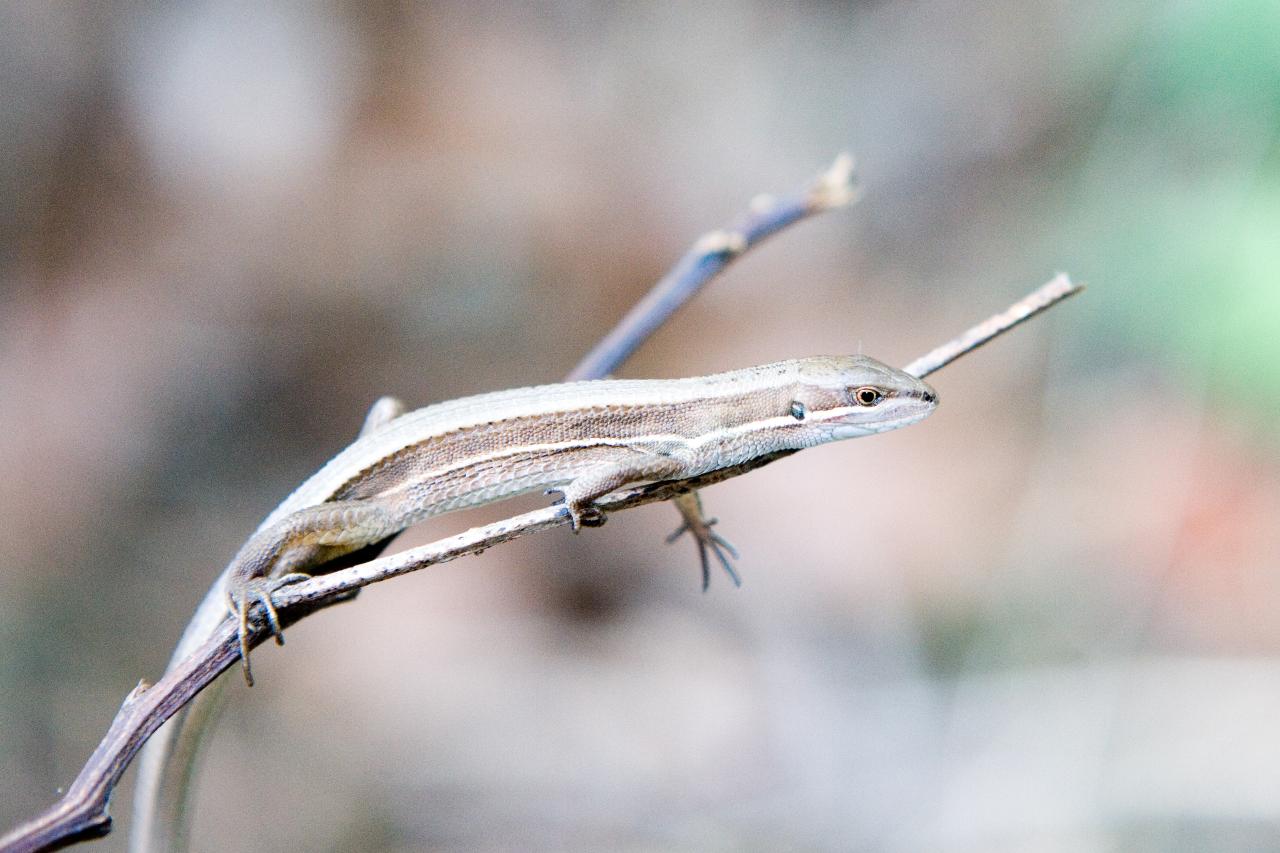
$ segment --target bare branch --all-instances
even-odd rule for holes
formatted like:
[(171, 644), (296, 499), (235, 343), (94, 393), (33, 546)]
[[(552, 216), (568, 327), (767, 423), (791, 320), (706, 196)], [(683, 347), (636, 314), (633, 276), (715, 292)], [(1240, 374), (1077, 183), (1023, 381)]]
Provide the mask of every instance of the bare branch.
[(769, 236), (809, 216), (849, 204), (856, 199), (854, 160), (849, 154), (840, 154), (828, 169), (799, 191), (781, 198), (758, 196), (735, 225), (702, 236), (668, 274), (661, 279), (587, 355), (567, 377), (567, 381), (603, 378), (614, 372), (637, 348), (705, 285), (737, 258)]
[[(303, 604), (320, 604), (333, 597), (388, 578), (415, 571), (531, 533), (569, 523), (568, 510), (560, 505), (537, 510), (394, 555), (316, 577), (281, 589), (274, 597), (281, 609)], [(1084, 288), (1070, 283), (1066, 275), (1061, 274), (998, 314), (994, 315), (946, 344), (911, 362), (903, 371), (922, 378)], [(617, 492), (596, 502), (606, 513), (672, 498), (677, 495), (740, 475), (795, 452), (788, 451), (770, 455), (736, 467), (715, 471), (689, 480), (660, 483)]]
[[(157, 685), (140, 694), (137, 688), (124, 703), (107, 734), (62, 800), (43, 815), (0, 838), (0, 851), (52, 849), (108, 833), (112, 822), (106, 813), (110, 794), (134, 755), (165, 719), (181, 708), (238, 657), (227, 643), (226, 624), (219, 633), (191, 656), (171, 667)], [(781, 199), (759, 196), (735, 225), (703, 236), (571, 373), (568, 380), (602, 378), (612, 372), (680, 307), (740, 255), (770, 235), (813, 214), (850, 204), (855, 196), (852, 157), (842, 153), (830, 168), (800, 191)], [(435, 555), (414, 551), (426, 562), (398, 567), (377, 560), (367, 567), (387, 571), (387, 577), (460, 556), (524, 534), (565, 523), (556, 509), (547, 509), (517, 524), (515, 519), (486, 529), (465, 533)], [(300, 586), (289, 592), (324, 602), (307, 612), (336, 603), (334, 588), (315, 589)], [(372, 575), (366, 580), (340, 578), (348, 590), (378, 579)], [(673, 485), (661, 493), (671, 496), (682, 488)], [(293, 621), (307, 614), (284, 614)], [(644, 502), (666, 498), (649, 496)], [(759, 460), (750, 467), (756, 467), (768, 460)], [(262, 640), (255, 635), (253, 646)]]

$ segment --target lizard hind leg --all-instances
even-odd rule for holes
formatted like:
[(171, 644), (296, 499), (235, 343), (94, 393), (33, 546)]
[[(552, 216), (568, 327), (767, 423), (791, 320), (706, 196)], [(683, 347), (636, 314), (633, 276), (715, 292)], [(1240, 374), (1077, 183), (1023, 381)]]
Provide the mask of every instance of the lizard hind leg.
[(587, 469), (564, 485), (547, 489), (545, 493), (561, 495), (557, 503), (562, 503), (566, 509), (575, 533), (583, 527), (598, 527), (605, 523), (607, 515), (594, 503), (598, 498), (632, 483), (651, 482), (680, 476), (682, 469), (678, 461), (660, 453), (629, 448), (611, 448), (610, 456), (597, 465)]
[(397, 398), (389, 396), (383, 396), (373, 403), (367, 413), (358, 437), (362, 438), (380, 429), (385, 425), (406, 412), (406, 405)]
[(242, 662), (247, 683), (252, 684), (248, 652), (250, 610), (259, 604), (278, 645), (283, 645), (283, 633), (272, 595), (280, 587), (309, 578), (301, 571), (314, 569), (335, 558), (388, 538), (405, 527), (408, 516), (386, 502), (375, 500), (353, 500), (324, 503), (300, 510), (250, 540), (227, 584), (228, 610), (238, 624)]

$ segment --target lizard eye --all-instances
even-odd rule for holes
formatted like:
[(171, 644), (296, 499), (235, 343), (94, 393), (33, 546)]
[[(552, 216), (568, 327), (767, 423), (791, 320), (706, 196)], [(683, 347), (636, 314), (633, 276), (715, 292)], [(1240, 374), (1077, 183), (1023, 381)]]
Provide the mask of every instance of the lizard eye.
[(804, 419), (806, 415), (806, 408), (803, 403), (796, 401), (792, 401), (790, 405), (789, 414), (794, 418), (799, 421)]
[(864, 386), (855, 390), (853, 395), (856, 403), (861, 406), (867, 407), (875, 405), (883, 399), (884, 395), (879, 389), (871, 386)]

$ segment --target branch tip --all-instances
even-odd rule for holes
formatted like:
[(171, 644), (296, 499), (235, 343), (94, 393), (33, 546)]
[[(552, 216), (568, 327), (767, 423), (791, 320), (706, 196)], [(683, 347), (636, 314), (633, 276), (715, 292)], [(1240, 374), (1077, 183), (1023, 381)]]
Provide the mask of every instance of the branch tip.
[(855, 161), (852, 155), (847, 152), (842, 152), (836, 158), (830, 167), (818, 177), (811, 188), (809, 202), (813, 210), (825, 210), (847, 205), (853, 202), (858, 194), (856, 180)]

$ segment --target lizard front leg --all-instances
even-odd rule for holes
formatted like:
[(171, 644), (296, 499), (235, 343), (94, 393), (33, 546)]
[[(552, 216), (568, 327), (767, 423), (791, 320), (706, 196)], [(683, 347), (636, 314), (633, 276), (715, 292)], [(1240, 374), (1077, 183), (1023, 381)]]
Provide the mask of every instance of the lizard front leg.
[(620, 448), (609, 460), (588, 468), (565, 485), (546, 490), (548, 494), (558, 493), (570, 516), (572, 528), (576, 533), (584, 526), (591, 527), (604, 525), (606, 519), (604, 513), (593, 503), (598, 499), (629, 484), (679, 478), (684, 473), (685, 465), (677, 459), (664, 454), (631, 448)]
[[(548, 493), (560, 493), (570, 515), (572, 526), (576, 533), (582, 526), (599, 526), (605, 523), (605, 515), (594, 503), (597, 499), (630, 483), (675, 479), (687, 475), (686, 466), (674, 455), (628, 448), (625, 453), (613, 461), (588, 470), (563, 487), (548, 490)], [(682, 526), (667, 538), (669, 543), (688, 531), (698, 546), (701, 565), (703, 591), (708, 590), (710, 578), (709, 552), (715, 556), (734, 584), (740, 586), (741, 580), (729, 559), (739, 557), (733, 545), (712, 529), (717, 520), (705, 517), (697, 491), (678, 495), (673, 502), (684, 518)]]

